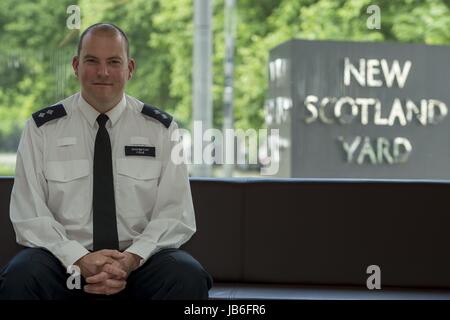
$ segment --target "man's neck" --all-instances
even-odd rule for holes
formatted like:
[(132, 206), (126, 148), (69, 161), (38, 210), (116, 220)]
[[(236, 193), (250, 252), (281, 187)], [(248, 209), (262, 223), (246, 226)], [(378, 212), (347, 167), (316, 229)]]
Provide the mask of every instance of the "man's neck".
[(94, 100), (90, 99), (83, 94), (83, 92), (81, 92), (81, 94), (84, 100), (91, 106), (100, 113), (106, 113), (115, 107), (121, 100), (121, 98), (120, 97), (117, 101), (111, 102), (107, 104), (100, 103)]

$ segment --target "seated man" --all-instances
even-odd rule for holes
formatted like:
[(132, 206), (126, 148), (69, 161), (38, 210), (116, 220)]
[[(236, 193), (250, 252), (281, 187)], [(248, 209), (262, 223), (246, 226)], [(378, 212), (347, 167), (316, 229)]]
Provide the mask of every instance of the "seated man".
[[(131, 79), (136, 63), (129, 56), (128, 38), (122, 30), (111, 24), (99, 23), (89, 27), (80, 37), (77, 55), (73, 58), (72, 65), (81, 87), (80, 91), (55, 105), (36, 112), (27, 122), (18, 148), (16, 175), (11, 197), (10, 214), (18, 243), (28, 247), (15, 256), (0, 273), (0, 299), (75, 299), (124, 297), (139, 299), (206, 299), (211, 285), (211, 277), (194, 258), (178, 248), (190, 238), (196, 230), (194, 213), (186, 165), (173, 163), (170, 153), (175, 143), (171, 137), (176, 135), (177, 125), (168, 114), (125, 94), (125, 83)], [(79, 287), (67, 270), (80, 270)]]

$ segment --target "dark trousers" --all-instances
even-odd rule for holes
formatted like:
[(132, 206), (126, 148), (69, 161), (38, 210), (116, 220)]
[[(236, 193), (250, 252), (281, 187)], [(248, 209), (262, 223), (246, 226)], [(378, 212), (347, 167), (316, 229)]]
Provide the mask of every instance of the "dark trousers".
[(197, 299), (207, 299), (209, 290), (212, 284), (212, 278), (194, 258), (184, 251), (179, 249), (165, 249), (155, 254), (140, 267), (128, 276), (126, 288), (117, 294), (108, 296), (104, 295), (90, 294), (83, 291), (84, 279), (81, 279), (81, 289), (68, 289), (67, 280), (70, 275), (56, 257), (47, 250), (40, 248), (26, 248), (17, 254), (0, 273), (0, 300), (18, 299), (22, 300), (49, 299), (77, 299), (81, 300), (92, 299), (134, 299), (138, 300), (153, 299), (157, 300), (168, 299), (184, 300)]

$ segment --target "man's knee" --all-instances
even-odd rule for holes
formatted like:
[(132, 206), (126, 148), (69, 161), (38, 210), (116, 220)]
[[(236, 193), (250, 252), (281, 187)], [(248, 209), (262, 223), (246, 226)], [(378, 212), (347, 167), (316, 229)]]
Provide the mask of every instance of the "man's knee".
[(62, 268), (62, 266), (54, 265), (56, 260), (49, 252), (44, 249), (38, 248), (27, 248), (18, 253), (8, 264), (2, 271), (0, 275), (0, 299), (16, 299), (41, 298), (39, 293), (44, 286), (45, 288), (45, 283), (49, 283), (48, 278), (50, 276), (54, 273), (55, 268)]
[(186, 298), (208, 299), (208, 291), (211, 287), (212, 281), (208, 273), (204, 269), (201, 264), (183, 251), (180, 251), (175, 254), (175, 259), (170, 268), (168, 268), (168, 278), (172, 279), (172, 283), (178, 286), (181, 291), (187, 295), (191, 295), (191, 297), (187, 296)]
[[(158, 266), (157, 274), (158, 272), (160, 282), (157, 286), (160, 289), (150, 298), (157, 299), (207, 299), (209, 290), (212, 284), (212, 280), (210, 276), (204, 269), (198, 261), (184, 251), (175, 249), (169, 249), (159, 253), (154, 257), (156, 261), (152, 261)], [(155, 286), (153, 282), (152, 286)]]
[(17, 282), (25, 278), (34, 277), (39, 278), (39, 275), (46, 272), (46, 268), (45, 266), (50, 255), (43, 249), (39, 248), (28, 248), (19, 252), (7, 265), (4, 270), (4, 274), (10, 277), (17, 278)]

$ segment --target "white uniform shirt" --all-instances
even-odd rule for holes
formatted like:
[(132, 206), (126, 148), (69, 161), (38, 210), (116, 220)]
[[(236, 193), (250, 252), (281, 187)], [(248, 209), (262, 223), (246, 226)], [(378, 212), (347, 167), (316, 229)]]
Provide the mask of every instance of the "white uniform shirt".
[[(93, 231), (92, 215), (94, 143), (98, 127), (96, 120), (99, 113), (78, 93), (60, 102), (68, 115), (47, 122), (38, 127), (33, 118), (28, 120), (22, 135), (17, 154), (16, 174), (11, 197), (10, 214), (18, 243), (30, 247), (44, 247), (54, 254), (65, 266), (71, 265), (93, 248)], [(158, 120), (141, 113), (144, 103), (125, 94), (121, 102), (107, 113), (109, 119), (106, 125), (111, 141), (117, 223), (120, 249), (136, 254), (144, 258), (143, 262), (160, 249), (180, 246), (190, 238), (196, 229), (194, 212), (186, 165), (172, 163), (171, 150), (176, 142), (171, 141), (172, 132), (178, 128), (173, 120), (167, 128)], [(155, 156), (125, 155), (125, 146), (154, 146)]]

